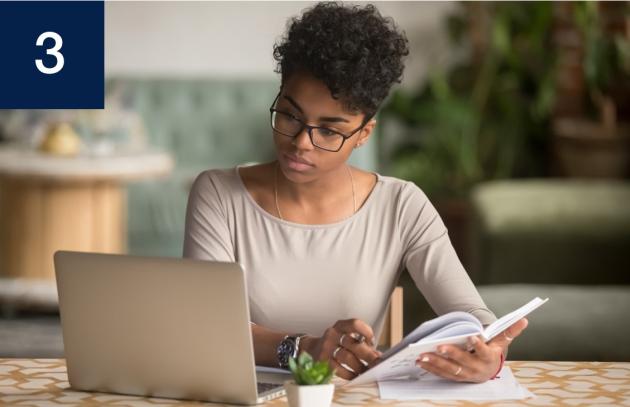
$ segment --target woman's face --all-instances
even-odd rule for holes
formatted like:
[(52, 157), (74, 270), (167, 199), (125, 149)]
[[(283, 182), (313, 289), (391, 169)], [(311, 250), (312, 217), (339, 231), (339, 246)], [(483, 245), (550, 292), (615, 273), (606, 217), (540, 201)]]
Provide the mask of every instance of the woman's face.
[[(295, 73), (285, 81), (275, 106), (276, 110), (288, 113), (294, 117), (309, 125), (325, 127), (348, 136), (363, 124), (364, 114), (346, 111), (339, 100), (333, 99), (330, 91), (325, 84), (307, 73)], [(340, 150), (336, 152), (330, 152), (314, 146), (305, 127), (296, 137), (292, 138), (273, 131), (277, 157), (280, 168), (286, 177), (295, 183), (303, 183), (315, 180), (326, 174), (333, 173), (345, 164), (355, 146), (360, 145), (366, 142), (375, 124), (375, 120), (371, 120), (351, 137), (345, 140)], [(314, 130), (312, 135), (316, 137)]]

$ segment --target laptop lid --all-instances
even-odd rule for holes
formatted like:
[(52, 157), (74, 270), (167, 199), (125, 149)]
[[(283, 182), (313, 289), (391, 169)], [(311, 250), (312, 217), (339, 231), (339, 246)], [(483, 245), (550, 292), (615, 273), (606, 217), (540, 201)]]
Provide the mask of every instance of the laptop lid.
[(256, 377), (244, 272), (238, 264), (175, 258), (164, 258), (58, 251), (54, 258), (65, 352), (70, 386), (76, 389), (147, 396), (246, 404), (257, 403)]

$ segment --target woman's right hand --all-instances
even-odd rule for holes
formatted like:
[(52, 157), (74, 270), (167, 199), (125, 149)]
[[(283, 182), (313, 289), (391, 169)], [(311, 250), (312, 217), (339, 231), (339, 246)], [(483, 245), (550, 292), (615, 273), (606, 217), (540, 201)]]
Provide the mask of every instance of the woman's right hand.
[(315, 337), (307, 336), (302, 338), (300, 342), (300, 349), (307, 352), (316, 360), (328, 360), (332, 368), (336, 369), (336, 375), (344, 379), (352, 379), (377, 363), (382, 353), (375, 349), (373, 332), (371, 327), (363, 321), (356, 319), (338, 320), (332, 327), (325, 330), (323, 337)]

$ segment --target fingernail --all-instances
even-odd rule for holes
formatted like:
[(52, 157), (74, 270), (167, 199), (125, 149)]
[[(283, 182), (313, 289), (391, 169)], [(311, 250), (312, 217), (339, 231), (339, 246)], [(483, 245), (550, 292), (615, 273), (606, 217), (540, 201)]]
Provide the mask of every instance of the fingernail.
[(472, 336), (470, 339), (470, 341), (473, 345), (477, 343), (478, 342), (478, 338), (476, 336)]
[(443, 347), (439, 347), (441, 348), (438, 348), (438, 353), (441, 355), (446, 355), (447, 353), (447, 349)]
[(431, 360), (430, 359), (428, 356), (423, 356), (421, 359), (421, 362), (426, 363), (427, 363)]

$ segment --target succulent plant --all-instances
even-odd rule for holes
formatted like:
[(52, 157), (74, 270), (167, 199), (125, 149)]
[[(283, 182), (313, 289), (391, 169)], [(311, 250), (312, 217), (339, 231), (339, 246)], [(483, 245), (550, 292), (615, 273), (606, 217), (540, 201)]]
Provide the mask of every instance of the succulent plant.
[(334, 368), (332, 370), (328, 361), (314, 361), (311, 355), (306, 352), (302, 352), (297, 359), (293, 358), (289, 358), (289, 367), (297, 385), (316, 385), (329, 383), (334, 373)]

